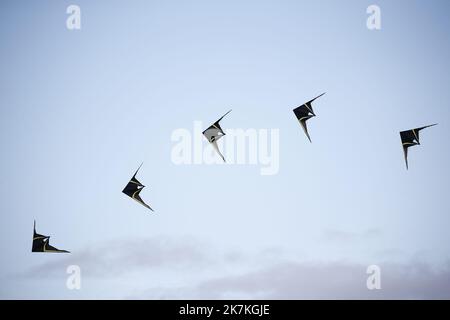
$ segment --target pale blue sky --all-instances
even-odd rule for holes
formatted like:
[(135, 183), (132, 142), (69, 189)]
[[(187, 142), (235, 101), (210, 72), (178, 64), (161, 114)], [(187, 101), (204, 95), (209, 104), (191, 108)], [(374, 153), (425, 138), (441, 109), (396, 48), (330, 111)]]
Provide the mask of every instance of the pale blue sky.
[[(87, 1), (2, 1), (0, 5), (0, 138), (2, 148), (0, 220), (2, 261), (0, 269), (0, 298), (77, 298), (174, 297), (169, 289), (182, 288), (180, 297), (198, 297), (190, 290), (209, 280), (252, 272), (255, 268), (287, 260), (329, 263), (342, 262), (364, 266), (371, 264), (413, 264), (418, 261), (434, 268), (445, 266), (450, 257), (450, 223), (448, 127), (450, 100), (449, 86), (449, 1)], [(177, 166), (171, 163), (171, 133), (178, 128), (192, 129), (194, 121), (201, 120), (206, 125), (232, 108), (222, 128), (280, 128), (280, 172), (274, 176), (260, 176), (256, 166)], [(128, 250), (125, 244), (147, 243), (149, 237), (158, 243), (159, 256), (151, 248), (129, 252), (149, 261), (164, 261), (159, 267), (143, 263), (141, 269), (126, 265), (109, 278), (90, 271), (109, 273), (111, 260), (99, 267), (85, 251), (90, 247), (101, 256)], [(69, 256), (30, 254), (33, 219), (37, 220), (38, 232), (52, 236), (52, 245), (74, 252)], [(174, 271), (170, 263), (187, 240), (196, 243), (191, 247), (208, 252), (202, 265)], [(421, 146), (410, 150), (410, 171), (406, 171), (398, 131), (438, 122), (438, 126), (422, 131)], [(313, 142), (309, 144), (291, 109), (323, 92), (328, 92), (314, 104), (317, 116), (308, 123)], [(154, 215), (120, 192), (141, 162), (140, 181), (148, 186), (140, 195), (156, 210)], [(79, 264), (87, 278), (78, 293), (65, 289), (65, 269), (68, 264)], [(371, 3), (381, 6), (382, 30), (370, 32), (366, 27), (366, 9)], [(66, 30), (66, 7), (72, 3), (81, 6), (82, 30)], [(265, 297), (264, 291), (245, 295), (228, 288), (223, 297)], [(188, 264), (199, 257), (189, 251), (184, 257)], [(113, 261), (118, 264), (134, 260), (126, 255)], [(53, 270), (47, 278), (38, 273), (47, 266)], [(328, 298), (339, 295), (330, 291)]]

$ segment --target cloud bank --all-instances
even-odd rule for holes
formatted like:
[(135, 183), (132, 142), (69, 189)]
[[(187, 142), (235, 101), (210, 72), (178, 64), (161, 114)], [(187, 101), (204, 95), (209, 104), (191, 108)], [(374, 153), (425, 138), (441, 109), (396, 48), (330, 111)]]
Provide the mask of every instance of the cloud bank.
[[(366, 286), (368, 265), (354, 262), (330, 261), (307, 261), (284, 255), (282, 248), (267, 248), (259, 252), (248, 253), (241, 250), (218, 250), (211, 245), (189, 237), (182, 238), (156, 237), (155, 238), (115, 241), (101, 246), (88, 248), (61, 260), (36, 266), (16, 276), (21, 279), (52, 279), (68, 265), (77, 264), (83, 269), (83, 277), (96, 281), (116, 283), (120, 280), (121, 285), (115, 286), (123, 298), (134, 299), (450, 299), (450, 263), (437, 269), (421, 261), (415, 260), (402, 264), (388, 261), (378, 264), (381, 269), (381, 290), (369, 290)], [(165, 274), (157, 281), (144, 282), (148, 275)], [(336, 237), (336, 233), (332, 232), (332, 237)]]

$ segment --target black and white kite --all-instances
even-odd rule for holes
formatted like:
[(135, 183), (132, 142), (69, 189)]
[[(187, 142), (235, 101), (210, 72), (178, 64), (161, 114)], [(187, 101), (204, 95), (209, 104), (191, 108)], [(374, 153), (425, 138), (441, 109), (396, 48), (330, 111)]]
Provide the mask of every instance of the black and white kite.
[(313, 102), (317, 99), (325, 94), (326, 93), (324, 93), (294, 109), (293, 111), (297, 119), (300, 123), (304, 131), (310, 142), (312, 141), (308, 132), (306, 121), (313, 117), (317, 116), (316, 115), (313, 110), (312, 106), (312, 102)]
[(219, 123), (226, 115), (232, 111), (233, 110), (229, 110), (226, 114), (219, 119), (213, 124), (204, 131), (203, 134), (206, 138), (213, 146), (219, 155), (220, 155), (224, 162), (226, 162), (224, 157), (220, 151), (217, 144), (217, 140), (218, 140), (224, 136), (225, 134), (221, 127)]
[(136, 174), (137, 174), (142, 165), (143, 164), (141, 164), (131, 179), (125, 187), (122, 192), (138, 202), (145, 207), (151, 210), (151, 211), (155, 211), (153, 209), (142, 200), (139, 194), (145, 186), (140, 183), (136, 178)]
[(34, 228), (33, 237), (32, 248), (32, 252), (36, 252), (55, 253), (71, 253), (68, 251), (64, 250), (60, 250), (54, 247), (49, 244), (50, 236), (45, 236), (37, 233), (36, 230), (36, 223), (34, 220)]
[(408, 148), (416, 145), (420, 145), (419, 132), (424, 129), (430, 127), (437, 125), (438, 124), (432, 124), (434, 125), (430, 125), (414, 129), (404, 131), (400, 132), (401, 139), (404, 153), (404, 156), (406, 164), (406, 165), (407, 170), (409, 166), (408, 163)]

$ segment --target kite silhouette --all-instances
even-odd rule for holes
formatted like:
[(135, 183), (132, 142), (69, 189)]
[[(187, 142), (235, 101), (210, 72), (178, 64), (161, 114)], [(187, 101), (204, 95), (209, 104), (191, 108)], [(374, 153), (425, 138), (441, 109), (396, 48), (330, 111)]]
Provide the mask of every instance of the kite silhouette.
[(313, 117), (317, 116), (316, 115), (313, 110), (312, 106), (312, 102), (313, 102), (317, 99), (325, 94), (326, 93), (324, 93), (294, 109), (293, 110), (294, 113), (301, 125), (306, 135), (310, 142), (312, 142), (310, 136), (308, 132), (306, 121)]
[(431, 125), (430, 125), (414, 129), (404, 131), (400, 132), (401, 139), (403, 148), (405, 161), (406, 162), (406, 166), (407, 170), (409, 168), (408, 161), (408, 148), (416, 145), (420, 145), (419, 132), (424, 129), (430, 127), (437, 125), (438, 124), (433, 124)]
[(224, 136), (225, 134), (221, 127), (219, 123), (224, 117), (232, 111), (233, 110), (229, 110), (229, 111), (203, 132), (203, 134), (206, 138), (213, 146), (219, 155), (220, 155), (224, 162), (226, 162), (224, 157), (220, 151), (217, 144), (217, 140), (218, 140)]
[(54, 247), (49, 244), (50, 236), (45, 236), (37, 233), (36, 230), (36, 223), (34, 220), (34, 230), (32, 248), (32, 252), (38, 252), (59, 253), (71, 253), (68, 251), (64, 250), (60, 250)]
[(136, 178), (136, 174), (137, 174), (142, 165), (143, 164), (141, 164), (131, 179), (125, 187), (122, 192), (152, 211), (154, 211), (153, 209), (142, 200), (139, 194), (145, 186), (140, 183)]

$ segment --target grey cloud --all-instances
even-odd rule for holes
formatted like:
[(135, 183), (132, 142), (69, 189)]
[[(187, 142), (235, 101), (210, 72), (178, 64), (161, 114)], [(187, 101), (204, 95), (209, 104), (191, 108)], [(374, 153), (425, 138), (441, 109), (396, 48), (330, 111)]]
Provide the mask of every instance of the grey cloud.
[(344, 243), (354, 242), (375, 239), (381, 235), (381, 230), (374, 228), (372, 228), (360, 233), (354, 232), (345, 231), (334, 229), (327, 229), (323, 232), (322, 239), (324, 241)]
[[(450, 299), (450, 263), (439, 270), (434, 269), (419, 257), (407, 263), (380, 262), (382, 290), (367, 290), (366, 283), (368, 277), (366, 264), (347, 262), (309, 262), (287, 257), (282, 248), (268, 248), (257, 253), (249, 254), (237, 249), (219, 252), (210, 244), (206, 245), (192, 238), (177, 238), (157, 237), (127, 241), (116, 241), (94, 248), (87, 249), (78, 254), (74, 254), (58, 262), (46, 263), (33, 268), (20, 277), (28, 278), (51, 277), (61, 273), (69, 264), (81, 265), (84, 275), (95, 279), (127, 279), (126, 287), (133, 292), (122, 292), (126, 298), (175, 299), (367, 299)], [(159, 282), (145, 290), (145, 286), (138, 289), (127, 275), (134, 272), (141, 274), (148, 270), (153, 272), (164, 271), (169, 279), (182, 273), (179, 282)]]
[(450, 265), (439, 271), (434, 270), (424, 263), (415, 263), (402, 265), (385, 263), (380, 265), (381, 271), (381, 290), (368, 290), (366, 286), (367, 274), (366, 275), (367, 266), (358, 264), (342, 263), (316, 263), (285, 262), (241, 275), (228, 277), (222, 277), (206, 281), (198, 286), (196, 295), (201, 298), (220, 299), (225, 298), (233, 298), (240, 299), (244, 298), (283, 299), (450, 299)]
[(61, 274), (61, 270), (65, 270), (68, 265), (78, 265), (82, 268), (84, 276), (106, 277), (119, 275), (147, 269), (152, 269), (165, 268), (169, 269), (188, 268), (196, 268), (207, 262), (209, 258), (201, 243), (189, 237), (175, 239), (166, 237), (153, 238), (129, 240), (117, 240), (101, 245), (86, 248), (77, 253), (70, 254), (64, 259), (43, 264), (32, 268), (19, 276), (36, 278), (41, 277), (51, 277), (56, 274)]

